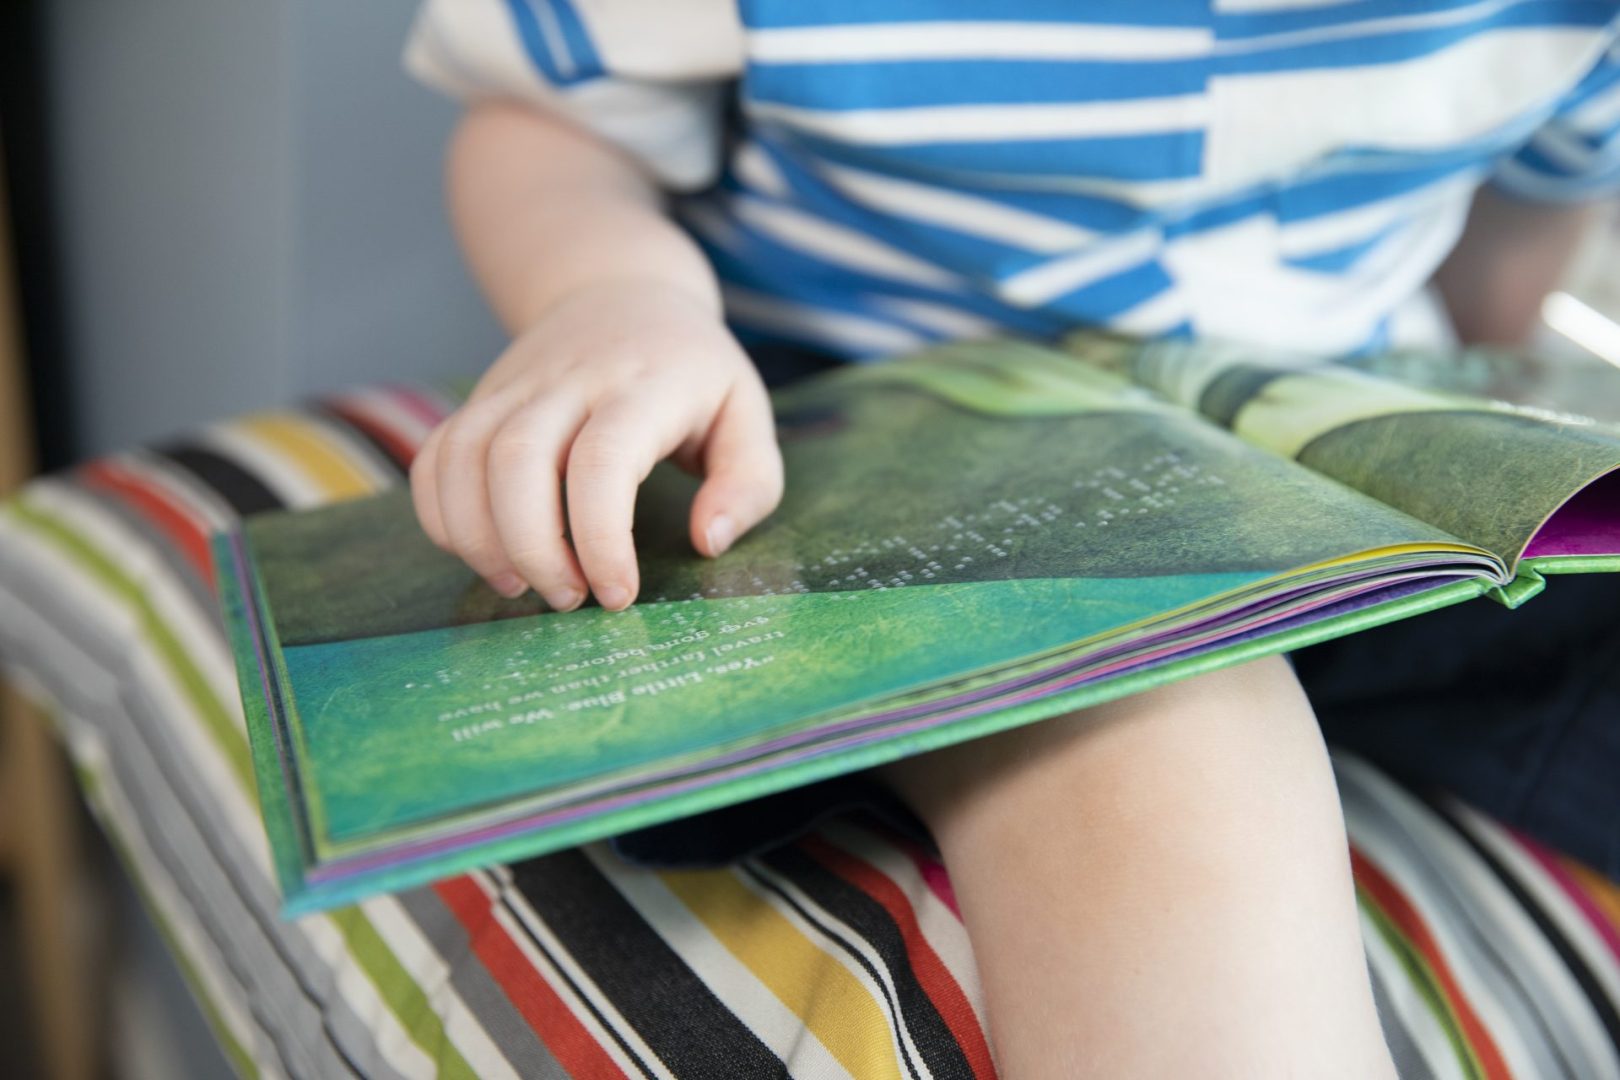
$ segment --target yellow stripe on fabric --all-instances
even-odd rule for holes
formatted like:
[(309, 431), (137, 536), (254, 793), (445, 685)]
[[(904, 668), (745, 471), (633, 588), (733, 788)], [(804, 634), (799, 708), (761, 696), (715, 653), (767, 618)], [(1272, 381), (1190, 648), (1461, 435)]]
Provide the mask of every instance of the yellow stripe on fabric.
[(1590, 903), (1597, 909), (1614, 928), (1620, 931), (1620, 886), (1589, 867), (1568, 857), (1559, 857), (1558, 862), (1582, 889)]
[(308, 420), (294, 413), (260, 413), (234, 421), (231, 426), (236, 431), (262, 441), (297, 466), (322, 489), (323, 494), (333, 501), (372, 493), (378, 490), (378, 482), (355, 465), (349, 453)]
[(838, 959), (815, 944), (773, 906), (746, 887), (731, 869), (708, 871), (672, 871), (659, 874), (665, 885), (706, 926), (709, 931), (788, 1007), (856, 1080), (901, 1080), (900, 1064), (894, 1055), (888, 1013)]
[[(20, 495), (0, 508), (66, 556), (112, 594), (127, 603), (140, 620), (145, 639), (169, 671), (229, 763), (237, 779), (251, 799), (256, 789), (247, 740), (210, 689), (185, 648), (149, 601), (143, 590), (80, 532)], [(351, 953), (414, 1043), (438, 1060), (445, 1076), (472, 1077), (474, 1073), (451, 1043), (438, 1016), (432, 1011), (425, 994), (394, 954), (383, 937), (357, 908), (331, 913)]]

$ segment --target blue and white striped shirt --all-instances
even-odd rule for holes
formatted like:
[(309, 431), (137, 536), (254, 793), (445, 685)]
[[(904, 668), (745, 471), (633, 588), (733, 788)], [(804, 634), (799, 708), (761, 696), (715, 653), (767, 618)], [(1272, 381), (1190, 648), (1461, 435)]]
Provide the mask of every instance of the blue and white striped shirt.
[(1200, 336), (1334, 354), (1378, 347), (1455, 242), (1474, 190), (1487, 181), (1528, 200), (1572, 200), (1620, 186), (1620, 3), (1607, 0), (728, 0), (428, 0), (406, 53), (413, 73), (464, 99), (503, 95), (561, 110), (636, 154), (683, 198), (678, 211), (718, 266), (730, 317), (741, 336), (814, 344), (856, 358), (909, 350), (935, 340), (1007, 331), (1047, 337), (1084, 324), (1150, 336)]

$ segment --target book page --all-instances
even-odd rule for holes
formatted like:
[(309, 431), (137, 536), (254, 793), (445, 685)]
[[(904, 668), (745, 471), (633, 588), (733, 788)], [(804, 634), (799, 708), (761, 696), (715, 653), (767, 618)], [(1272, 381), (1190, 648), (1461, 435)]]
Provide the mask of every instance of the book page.
[[(1248, 442), (1328, 476), (1490, 551), (1514, 566), (1549, 518), (1572, 497), (1620, 465), (1620, 429), (1581, 410), (1620, 416), (1620, 374), (1587, 369), (1569, 378), (1525, 362), (1510, 367), (1490, 354), (1460, 354), (1449, 378), (1445, 357), (1406, 354), (1344, 362), (1264, 353), (1238, 346), (1176, 342), (1140, 343), (1078, 334), (1067, 343), (1072, 353), (1095, 368), (1119, 374), (1196, 412)], [(1512, 396), (1515, 401), (1482, 396), (1495, 390)]]
[(1489, 563), (1442, 531), (1240, 441), (1126, 382), (1041, 349), (994, 342), (836, 373), (776, 397), (788, 484), (781, 509), (719, 560), (699, 559), (688, 546), (686, 521), (694, 480), (660, 467), (639, 494), (636, 534), (643, 578), (640, 602), (627, 612), (549, 613), (535, 597), (506, 602), (419, 532), (405, 492), (299, 513), (264, 515), (247, 523), (244, 544), (291, 699), (284, 715), (318, 845), (334, 846), (555, 786), (675, 759), (1090, 641), (1120, 641), (1164, 623), (1339, 581), (1387, 564), (1490, 575)]

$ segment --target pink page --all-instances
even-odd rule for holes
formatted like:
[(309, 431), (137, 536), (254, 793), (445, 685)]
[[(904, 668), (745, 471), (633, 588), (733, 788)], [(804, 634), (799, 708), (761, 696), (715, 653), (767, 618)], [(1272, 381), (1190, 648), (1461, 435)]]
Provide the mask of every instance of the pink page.
[(1620, 472), (1612, 472), (1591, 483), (1560, 507), (1539, 530), (1525, 550), (1524, 557), (1620, 554)]

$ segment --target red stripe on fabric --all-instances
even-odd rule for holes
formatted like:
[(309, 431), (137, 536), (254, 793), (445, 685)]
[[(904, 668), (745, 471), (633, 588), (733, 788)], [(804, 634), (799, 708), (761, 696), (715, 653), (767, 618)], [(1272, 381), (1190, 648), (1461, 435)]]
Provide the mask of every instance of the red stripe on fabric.
[(466, 930), (471, 947), (523, 1018), (570, 1076), (576, 1078), (625, 1078), (624, 1074), (543, 977), (495, 916), (490, 896), (470, 877), (463, 875), (436, 884), (434, 890)]
[(1510, 830), (1512, 836), (1553, 879), (1581, 912), (1602, 939), (1616, 959), (1620, 959), (1620, 933), (1604, 912), (1593, 900), (1585, 888), (1563, 867), (1549, 850), (1516, 830)]
[(325, 403), (327, 408), (343, 420), (363, 432), (386, 450), (400, 466), (408, 467), (418, 448), (418, 444), (398, 430), (375, 417), (366, 414), (361, 406), (354, 402), (345, 400), (330, 400)]
[(430, 427), (437, 426), (453, 411), (443, 403), (435, 400), (421, 391), (409, 387), (397, 386), (388, 388), (387, 392), (399, 406), (411, 413)]
[(214, 585), (214, 570), (207, 527), (161, 488), (107, 461), (96, 461), (82, 466), (77, 473), (84, 485), (114, 495), (148, 520), (175, 545), (211, 589)]
[(1498, 1048), (1468, 1001), (1424, 919), (1398, 887), (1361, 851), (1352, 846), (1350, 851), (1354, 877), (1357, 884), (1383, 911), (1385, 915), (1407, 938), (1433, 971), (1471, 1051), (1479, 1062), (1486, 1078), (1510, 1080), (1511, 1073)]
[(877, 867), (813, 835), (800, 841), (801, 848), (828, 869), (868, 895), (886, 910), (899, 929), (915, 976), (949, 1029), (976, 1077), (993, 1078), (996, 1074), (989, 1047), (975, 1012), (959, 985), (922, 930), (910, 901), (901, 888)]
[(874, 831), (880, 831), (889, 842), (904, 853), (917, 869), (924, 882), (935, 896), (960, 922), (961, 914), (948, 873), (942, 862), (931, 852), (911, 838), (882, 826), (873, 826)]
[(961, 912), (948, 873), (942, 862), (927, 853), (919, 852), (913, 856), (913, 861), (930, 889), (960, 922)]

